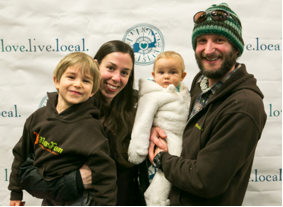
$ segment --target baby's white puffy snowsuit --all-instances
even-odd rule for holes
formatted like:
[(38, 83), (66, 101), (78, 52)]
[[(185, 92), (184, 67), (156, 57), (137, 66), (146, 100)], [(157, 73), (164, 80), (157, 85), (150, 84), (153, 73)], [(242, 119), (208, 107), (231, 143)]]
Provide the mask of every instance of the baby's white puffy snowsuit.
[[(150, 133), (152, 126), (158, 126), (166, 133), (167, 137), (168, 152), (172, 155), (180, 156), (182, 148), (182, 135), (188, 118), (190, 99), (190, 95), (187, 87), (181, 82), (180, 89), (179, 87), (180, 92), (178, 92), (175, 86), (171, 84), (166, 88), (164, 88), (153, 81), (143, 79), (139, 79), (139, 96), (138, 107), (128, 151), (129, 161), (135, 164), (138, 164), (145, 160), (148, 154), (149, 141)], [(165, 178), (164, 173), (160, 170), (158, 170), (151, 183), (145, 193), (145, 199), (148, 206), (162, 206), (169, 205), (168, 195), (169, 195), (171, 187), (171, 183)]]

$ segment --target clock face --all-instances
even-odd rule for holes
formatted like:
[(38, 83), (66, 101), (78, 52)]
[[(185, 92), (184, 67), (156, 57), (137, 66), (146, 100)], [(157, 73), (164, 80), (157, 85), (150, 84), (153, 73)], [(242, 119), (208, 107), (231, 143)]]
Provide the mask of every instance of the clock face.
[(125, 34), (123, 38), (123, 41), (128, 44), (133, 48), (135, 56), (135, 64), (140, 65), (148, 65), (153, 64), (155, 59), (158, 55), (159, 54), (164, 51), (164, 39), (162, 34), (159, 29), (158, 30), (155, 26), (148, 24), (139, 24), (130, 28)]
[[(48, 97), (46, 94), (42, 99), (38, 107), (38, 108), (45, 107), (47, 105)], [(53, 91), (53, 92), (57, 92), (58, 91)], [(52, 92), (51, 92), (51, 93), (52, 93)]]
[(42, 99), (40, 103), (38, 108), (40, 108), (46, 106), (48, 98), (46, 94)]

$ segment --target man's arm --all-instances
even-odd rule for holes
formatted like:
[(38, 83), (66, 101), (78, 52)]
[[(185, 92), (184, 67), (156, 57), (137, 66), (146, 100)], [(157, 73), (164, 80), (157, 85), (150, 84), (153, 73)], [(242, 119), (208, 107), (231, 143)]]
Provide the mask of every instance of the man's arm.
[[(228, 116), (224, 116), (216, 125), (209, 140), (204, 148), (200, 150), (196, 160), (187, 159), (182, 157), (172, 156), (167, 153), (163, 153), (161, 158), (162, 166), (165, 176), (173, 185), (185, 191), (201, 197), (209, 198), (217, 196), (225, 192), (232, 180), (244, 165), (251, 165), (260, 133), (253, 121), (248, 115), (240, 113), (235, 113)], [(250, 126), (247, 130), (246, 126)], [(184, 147), (189, 148), (189, 146), (185, 146)]]

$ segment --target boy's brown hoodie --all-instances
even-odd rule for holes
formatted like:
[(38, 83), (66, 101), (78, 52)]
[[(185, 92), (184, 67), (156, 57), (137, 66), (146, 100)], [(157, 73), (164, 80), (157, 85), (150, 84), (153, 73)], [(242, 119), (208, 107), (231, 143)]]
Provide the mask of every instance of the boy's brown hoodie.
[(86, 161), (92, 172), (92, 186), (95, 192), (94, 196), (96, 205), (115, 205), (117, 197), (116, 179), (116, 168), (115, 163), (110, 157), (110, 151), (108, 141), (102, 126), (99, 120), (99, 111), (94, 105), (94, 97), (82, 103), (74, 105), (59, 114), (56, 109), (58, 93), (48, 93), (48, 97), (47, 106), (39, 109), (32, 114), (26, 121), (21, 139), (18, 142), (13, 149), (14, 159), (12, 166), (12, 171), (10, 177), (10, 183), (8, 187), (11, 191), (11, 200), (22, 200), (22, 188), (19, 179), (19, 170), (22, 163), (26, 160), (29, 153), (35, 153), (35, 159), (34, 163), (42, 177), (46, 180), (51, 180), (79, 169)]

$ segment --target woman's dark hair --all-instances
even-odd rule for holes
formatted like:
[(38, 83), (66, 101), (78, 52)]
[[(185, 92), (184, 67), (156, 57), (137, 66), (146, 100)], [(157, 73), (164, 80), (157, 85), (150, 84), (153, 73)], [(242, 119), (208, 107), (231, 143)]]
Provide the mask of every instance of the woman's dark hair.
[[(105, 100), (100, 105), (101, 117), (103, 117), (103, 125), (105, 126), (115, 134), (116, 140), (109, 140), (110, 144), (111, 151), (119, 163), (127, 167), (133, 166), (128, 161), (128, 152), (127, 154), (130, 139), (129, 136), (132, 131), (136, 110), (135, 105), (137, 101), (137, 96), (133, 88), (134, 84), (134, 63), (135, 61), (133, 49), (127, 43), (117, 40), (107, 42), (101, 46), (94, 57), (100, 65), (103, 59), (109, 54), (116, 52), (126, 53), (129, 54), (132, 60), (133, 66), (128, 82), (124, 88), (114, 97), (109, 106), (107, 106)], [(103, 94), (99, 91), (96, 95), (98, 96), (100, 100), (104, 100)]]

